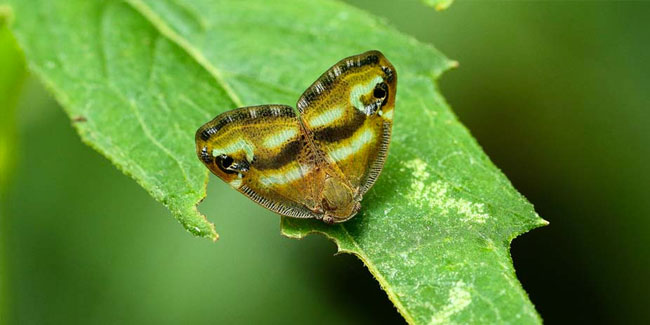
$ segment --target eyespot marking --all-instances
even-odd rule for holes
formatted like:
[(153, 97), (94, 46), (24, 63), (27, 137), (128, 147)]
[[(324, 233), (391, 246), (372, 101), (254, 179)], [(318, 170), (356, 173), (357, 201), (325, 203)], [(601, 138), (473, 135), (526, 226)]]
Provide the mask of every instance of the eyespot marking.
[(215, 163), (220, 170), (227, 174), (234, 174), (238, 172), (236, 171), (231, 169), (232, 163), (233, 165), (234, 160), (233, 158), (224, 154), (217, 156), (215, 160)]
[(368, 94), (372, 90), (380, 83), (383, 82), (383, 78), (381, 76), (377, 76), (369, 82), (364, 84), (355, 85), (350, 93), (350, 101), (355, 108), (363, 112), (367, 115), (374, 113), (372, 105), (367, 106), (363, 103), (362, 98)]
[[(386, 96), (386, 91), (380, 87), (375, 87), (374, 91), (373, 92), (374, 97), (378, 98), (382, 98)], [(382, 83), (381, 83), (377, 85), (379, 86), (382, 85), (386, 85)]]

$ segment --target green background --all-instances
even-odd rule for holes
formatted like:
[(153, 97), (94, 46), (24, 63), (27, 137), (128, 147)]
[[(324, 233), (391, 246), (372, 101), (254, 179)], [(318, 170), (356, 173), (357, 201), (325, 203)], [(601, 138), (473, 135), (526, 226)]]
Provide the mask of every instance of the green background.
[[(547, 323), (650, 321), (646, 305), (649, 300), (650, 173), (647, 166), (650, 159), (650, 59), (650, 2), (558, 2), (458, 1), (441, 13), (413, 1), (378, 1), (354, 0), (349, 3), (384, 17), (397, 28), (435, 46), (461, 63), (457, 70), (446, 73), (441, 80), (441, 90), (458, 115), (494, 161), (551, 225), (517, 238), (511, 246), (518, 277)], [(79, 323), (280, 322), (355, 323), (398, 322), (402, 320), (363, 265), (350, 255), (333, 255), (336, 246), (318, 235), (295, 241), (279, 236), (279, 219), (212, 177), (207, 198), (199, 208), (207, 215), (217, 215), (221, 239), (216, 243), (193, 238), (178, 225), (167, 210), (98, 154), (80, 142), (66, 116), (35, 79), (28, 79), (17, 107), (17, 162), (2, 204), (3, 318), (7, 323)]]

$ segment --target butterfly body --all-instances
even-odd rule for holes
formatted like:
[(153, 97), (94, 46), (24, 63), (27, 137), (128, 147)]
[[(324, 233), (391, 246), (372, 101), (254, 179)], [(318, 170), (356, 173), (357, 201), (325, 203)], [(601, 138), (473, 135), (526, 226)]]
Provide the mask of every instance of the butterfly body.
[(391, 130), (397, 78), (395, 69), (379, 51), (371, 51), (359, 55), (343, 59), (323, 74), (298, 100), (297, 111), (286, 105), (267, 105), (244, 107), (223, 113), (201, 127), (196, 134), (197, 153), (200, 160), (216, 175), (252, 200), (273, 211), (289, 217), (320, 219), (327, 223), (344, 222), (358, 213), (362, 197), (374, 183), (382, 169), (387, 153)]

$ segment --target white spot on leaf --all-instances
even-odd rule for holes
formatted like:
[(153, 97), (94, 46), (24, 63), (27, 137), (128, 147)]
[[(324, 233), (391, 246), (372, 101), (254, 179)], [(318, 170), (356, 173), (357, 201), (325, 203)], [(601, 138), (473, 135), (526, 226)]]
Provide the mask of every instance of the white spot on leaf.
[(454, 286), (450, 289), (447, 304), (443, 307), (431, 317), (430, 324), (446, 324), (450, 323), (450, 318), (464, 309), (472, 302), (471, 293), (468, 291), (467, 286), (463, 281), (459, 281), (454, 284)]
[(411, 184), (411, 190), (408, 194), (407, 197), (411, 203), (421, 208), (427, 206), (432, 209), (436, 209), (440, 214), (447, 215), (450, 211), (454, 211), (462, 216), (460, 220), (464, 222), (480, 223), (484, 223), (491, 217), (485, 211), (485, 207), (483, 203), (477, 203), (469, 201), (463, 198), (454, 197), (451, 189), (448, 183), (438, 180), (434, 182), (429, 182), (430, 175), (426, 170), (428, 165), (420, 159), (414, 159), (405, 163), (406, 167), (412, 170), (412, 174), (415, 178)]

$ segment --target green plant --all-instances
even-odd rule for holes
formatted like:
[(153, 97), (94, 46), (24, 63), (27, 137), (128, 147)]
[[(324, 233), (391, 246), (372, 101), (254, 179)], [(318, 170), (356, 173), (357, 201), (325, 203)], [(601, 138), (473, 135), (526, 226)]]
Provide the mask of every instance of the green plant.
[(341, 251), (355, 254), (363, 260), (406, 320), (413, 323), (442, 322), (491, 322), (509, 320), (532, 323), (541, 321), (515, 276), (508, 253), (509, 242), (519, 234), (546, 223), (489, 160), (463, 126), (457, 120), (437, 90), (435, 80), (454, 63), (432, 48), (400, 33), (368, 14), (336, 2), (326, 1), (269, 3), (262, 1), (235, 2), (231, 1), (131, 0), (124, 3), (108, 1), (15, 1), (11, 2), (15, 17), (13, 30), (25, 52), (29, 66), (39, 76), (68, 113), (84, 141), (98, 150), (171, 210), (178, 220), (193, 234), (214, 239), (218, 238), (213, 226), (195, 208), (204, 195), (208, 172), (195, 157), (193, 135), (197, 127), (219, 113), (239, 106), (266, 103), (294, 104), (302, 91), (334, 61), (370, 49), (380, 49), (395, 65), (400, 76), (392, 147), (383, 174), (363, 202), (362, 213), (350, 221), (333, 227), (309, 220), (283, 219), (282, 230), (285, 235), (299, 238), (311, 232), (321, 232), (336, 241)]

